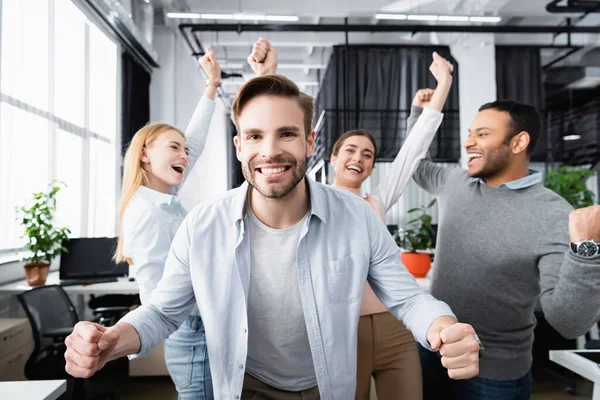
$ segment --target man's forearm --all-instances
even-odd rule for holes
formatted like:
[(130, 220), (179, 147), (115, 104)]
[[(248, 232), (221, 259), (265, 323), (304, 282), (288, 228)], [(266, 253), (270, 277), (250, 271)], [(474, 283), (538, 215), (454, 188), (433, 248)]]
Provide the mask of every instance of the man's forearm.
[(560, 277), (555, 287), (551, 290), (542, 293), (541, 302), (545, 317), (552, 326), (565, 338), (575, 338), (584, 334), (600, 319), (600, 311), (598, 299), (600, 298), (600, 263), (592, 261), (579, 260), (576, 256), (566, 254), (560, 270)]
[(108, 359), (110, 361), (133, 354), (138, 354), (141, 350), (141, 343), (139, 335), (136, 329), (131, 324), (124, 322), (119, 322), (115, 327), (119, 329), (119, 339), (117, 345), (112, 351)]

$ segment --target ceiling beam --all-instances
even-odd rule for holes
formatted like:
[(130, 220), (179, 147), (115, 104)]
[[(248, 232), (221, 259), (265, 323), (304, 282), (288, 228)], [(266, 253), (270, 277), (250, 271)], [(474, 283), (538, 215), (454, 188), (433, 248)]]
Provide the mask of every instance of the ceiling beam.
[(238, 32), (336, 32), (407, 32), (415, 33), (420, 32), (443, 32), (466, 33), (488, 33), (505, 34), (518, 33), (537, 34), (560, 33), (600, 33), (600, 26), (552, 26), (548, 25), (530, 26), (484, 25), (415, 25), (383, 24), (377, 25), (363, 24), (359, 25), (327, 24), (316, 25), (312, 24), (181, 24), (180, 29), (190, 29), (194, 32), (210, 31), (215, 32), (225, 32), (229, 31)]

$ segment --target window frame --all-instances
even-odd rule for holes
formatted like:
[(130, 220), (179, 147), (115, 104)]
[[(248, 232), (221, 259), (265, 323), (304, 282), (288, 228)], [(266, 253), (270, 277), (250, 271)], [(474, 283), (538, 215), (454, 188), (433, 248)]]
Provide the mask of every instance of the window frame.
[[(121, 42), (104, 20), (97, 14), (85, 0), (59, 0), (69, 1), (82, 12), (86, 19), (85, 24), (85, 92), (84, 96), (85, 110), (84, 126), (81, 127), (58, 117), (54, 114), (55, 108), (55, 23), (56, 0), (48, 0), (48, 111), (44, 111), (3, 93), (0, 80), (0, 102), (5, 103), (28, 113), (42, 117), (48, 121), (48, 150), (47, 181), (50, 182), (54, 179), (61, 179), (57, 175), (57, 135), (58, 129), (82, 138), (81, 177), (81, 211), (79, 228), (82, 237), (92, 236), (88, 229), (88, 219), (91, 190), (103, 190), (99, 188), (91, 188), (89, 176), (91, 170), (90, 159), (90, 140), (98, 140), (112, 145), (115, 153), (115, 174), (114, 178), (115, 190), (115, 209), (113, 234), (118, 235), (118, 209), (117, 200), (120, 196), (122, 159), (121, 150), (121, 139), (122, 133), (121, 114), (122, 72), (121, 57), (123, 49)], [(112, 140), (90, 130), (90, 33), (90, 23), (115, 44), (116, 60), (116, 96), (114, 100), (115, 114), (115, 139)], [(0, 266), (5, 263), (19, 260), (23, 255), (25, 248), (0, 248)], [(4, 0), (0, 0), (0, 22), (3, 17)], [(0, 29), (0, 43), (2, 43), (2, 29)], [(2, 46), (0, 46), (0, 59), (2, 56)], [(0, 79), (2, 75), (2, 68), (0, 68)]]

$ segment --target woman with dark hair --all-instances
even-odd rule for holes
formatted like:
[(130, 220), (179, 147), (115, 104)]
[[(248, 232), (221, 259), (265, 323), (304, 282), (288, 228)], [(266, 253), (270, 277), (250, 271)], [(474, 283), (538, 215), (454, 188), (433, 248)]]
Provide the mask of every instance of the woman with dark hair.
[[(375, 381), (378, 400), (397, 399), (422, 399), (422, 384), (419, 356), (415, 340), (411, 332), (389, 312), (367, 283), (365, 287), (358, 330), (358, 358), (356, 399), (366, 400), (370, 397), (371, 376)], [(384, 222), (386, 212), (396, 203), (412, 176), (420, 160), (424, 158), (443, 117), (441, 112), (451, 87), (453, 67), (449, 62), (434, 52), (430, 70), (438, 82), (436, 90), (424, 89), (418, 91), (413, 101), (413, 105), (425, 108), (406, 140), (391, 167), (391, 172), (379, 184), (373, 193), (367, 195), (363, 198), (370, 204)], [(371, 175), (377, 155), (376, 141), (368, 131), (357, 129), (345, 133), (335, 142), (331, 156), (331, 162), (335, 170), (334, 186), (348, 190), (360, 196), (362, 183)]]

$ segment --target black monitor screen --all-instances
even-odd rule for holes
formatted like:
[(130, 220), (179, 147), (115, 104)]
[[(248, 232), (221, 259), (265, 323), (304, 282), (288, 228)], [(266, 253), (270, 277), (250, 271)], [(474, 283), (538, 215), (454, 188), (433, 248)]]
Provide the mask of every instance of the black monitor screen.
[(69, 252), (61, 254), (60, 265), (60, 279), (76, 279), (89, 278), (120, 277), (128, 275), (129, 265), (125, 263), (116, 264), (112, 258), (117, 245), (118, 238), (74, 238), (63, 244)]

